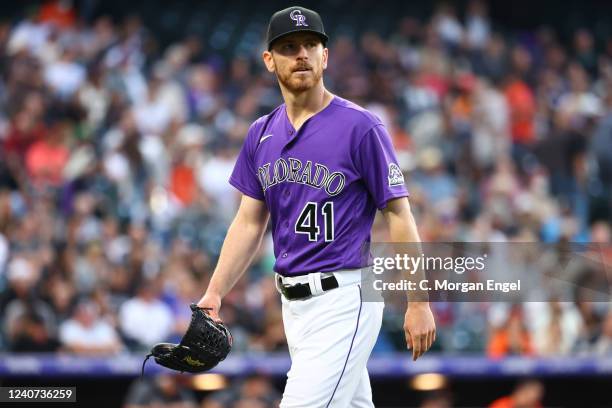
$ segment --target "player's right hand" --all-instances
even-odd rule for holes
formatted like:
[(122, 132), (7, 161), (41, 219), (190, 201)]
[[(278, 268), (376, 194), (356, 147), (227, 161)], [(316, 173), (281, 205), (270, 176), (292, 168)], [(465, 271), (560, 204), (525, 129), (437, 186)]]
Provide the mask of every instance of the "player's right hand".
[(201, 298), (197, 304), (198, 307), (202, 308), (207, 310), (209, 315), (214, 321), (218, 322), (222, 322), (219, 316), (219, 312), (221, 305), (221, 297), (213, 293), (206, 292), (202, 298)]

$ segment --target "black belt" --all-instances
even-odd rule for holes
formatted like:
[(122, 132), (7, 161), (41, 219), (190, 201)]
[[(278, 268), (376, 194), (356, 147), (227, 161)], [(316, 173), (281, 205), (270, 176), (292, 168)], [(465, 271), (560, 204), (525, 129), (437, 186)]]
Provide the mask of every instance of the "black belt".
[[(291, 300), (305, 299), (313, 296), (308, 283), (300, 283), (293, 285), (287, 285), (283, 284), (280, 276), (277, 276), (278, 281), (278, 285), (280, 292), (284, 295), (286, 299)], [(329, 276), (321, 279), (321, 286), (324, 292), (333, 289), (340, 287), (335, 276)]]

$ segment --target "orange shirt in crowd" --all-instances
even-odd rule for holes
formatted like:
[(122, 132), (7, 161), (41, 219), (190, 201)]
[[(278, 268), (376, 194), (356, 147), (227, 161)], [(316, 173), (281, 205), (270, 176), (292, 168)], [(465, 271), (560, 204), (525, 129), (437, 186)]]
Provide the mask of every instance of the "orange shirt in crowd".
[[(512, 396), (506, 396), (508, 397), (503, 397), (496, 400), (492, 403), (490, 404), (488, 408), (516, 408), (514, 400)], [(542, 405), (538, 403), (533, 406), (533, 408), (540, 408), (543, 406)]]
[(487, 355), (491, 358), (501, 358), (507, 355), (515, 354), (524, 355), (532, 355), (534, 351), (529, 334), (524, 332), (519, 335), (520, 337), (519, 344), (511, 344), (510, 338), (508, 330), (503, 329), (499, 331), (492, 336), (487, 347)]
[(536, 110), (536, 105), (534, 96), (532, 90), (523, 81), (517, 80), (506, 87), (505, 92), (506, 99), (509, 105), (511, 122), (511, 135), (514, 142), (529, 144), (533, 142), (535, 137), (535, 124), (534, 122)]
[(188, 206), (195, 200), (197, 191), (195, 176), (192, 168), (186, 165), (178, 164), (173, 168), (170, 183), (171, 184), (170, 189), (174, 195), (183, 205)]

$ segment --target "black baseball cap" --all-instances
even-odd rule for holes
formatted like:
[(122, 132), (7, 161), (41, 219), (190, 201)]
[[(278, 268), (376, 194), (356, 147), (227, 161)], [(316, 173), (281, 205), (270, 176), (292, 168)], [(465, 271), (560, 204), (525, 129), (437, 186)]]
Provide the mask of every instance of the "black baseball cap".
[(286, 35), (296, 32), (311, 32), (316, 34), (320, 37), (324, 47), (328, 40), (320, 15), (315, 11), (299, 6), (295, 6), (278, 11), (272, 15), (268, 25), (266, 41), (268, 46), (269, 51), (273, 42)]

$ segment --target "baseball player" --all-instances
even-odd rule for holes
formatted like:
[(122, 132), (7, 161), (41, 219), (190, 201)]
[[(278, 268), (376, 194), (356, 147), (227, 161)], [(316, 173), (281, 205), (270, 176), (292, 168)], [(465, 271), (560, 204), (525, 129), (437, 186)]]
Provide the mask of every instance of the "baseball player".
[[(419, 242), (419, 237), (407, 198), (408, 194), (388, 133), (378, 118), (363, 108), (330, 93), (324, 86), (323, 73), (328, 63), (327, 37), (320, 16), (314, 11), (301, 7), (291, 7), (272, 14), (267, 31), (267, 49), (262, 56), (267, 70), (276, 75), (285, 103), (251, 125), (229, 182), (243, 194), (238, 211), (228, 231), (219, 260), (206, 292), (197, 305), (211, 309), (212, 318), (217, 319), (222, 300), (247, 268), (258, 249), (270, 218), (274, 243), (276, 286), (281, 294), (283, 320), (292, 363), (280, 407), (373, 407), (371, 390), (366, 364), (380, 330), (384, 304), (380, 302), (363, 302), (361, 282), (362, 246), (368, 244), (376, 209), (381, 210), (388, 225), (392, 242)], [(428, 302), (408, 302), (404, 326), (407, 344), (415, 360), (428, 350), (435, 338), (435, 324)]]

